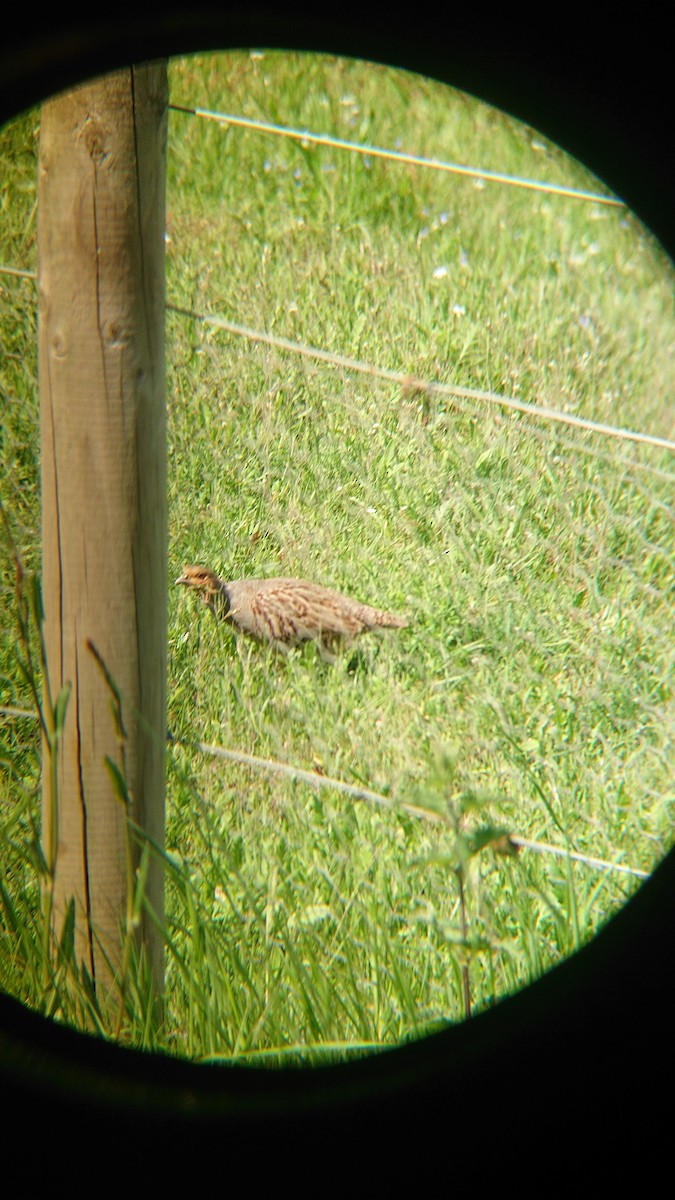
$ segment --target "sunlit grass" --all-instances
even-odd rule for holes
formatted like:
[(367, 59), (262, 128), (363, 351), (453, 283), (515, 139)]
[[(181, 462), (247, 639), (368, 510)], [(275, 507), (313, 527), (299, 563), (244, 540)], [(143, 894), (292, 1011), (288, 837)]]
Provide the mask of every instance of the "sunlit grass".
[[(402, 1041), (467, 1013), (485, 1007), (549, 969), (587, 940), (638, 886), (637, 880), (566, 861), (470, 840), (499, 829), (649, 871), (672, 843), (673, 470), (669, 454), (368, 378), (233, 337), (170, 310), (167, 316), (171, 580), (185, 562), (205, 562), (227, 578), (271, 574), (301, 575), (411, 616), (409, 629), (368, 637), (330, 666), (310, 647), (284, 655), (240, 640), (177, 588), (170, 599), (166, 1014), (161, 1030), (149, 1025), (142, 970), (129, 993), (124, 1038), (189, 1055), (259, 1063), (312, 1061)], [(219, 126), (170, 113), (167, 284), (168, 302), (423, 378), (490, 390), (612, 424), (671, 438), (672, 271), (644, 229), (623, 210), (488, 184)], [(381, 68), (312, 57), (244, 53), (171, 65), (171, 99), (590, 190), (602, 185), (533, 132), (449, 89)], [(4, 500), (24, 561), (40, 568), (34, 289), (28, 281), (2, 281)], [(27, 725), (8, 721), (4, 728), (3, 857), (7, 900), (0, 950), (2, 986), (40, 1008), (40, 989), (25, 966), (38, 955), (15, 930), (34, 927), (38, 888), (30, 848), (38, 834), (39, 748)], [(3, 208), (1, 257), (15, 267), (35, 266), (34, 117), (3, 134), (2, 168), (15, 202)], [(390, 809), (196, 751), (196, 741), (222, 745), (360, 785), (391, 799)], [(5, 546), (2, 670), (7, 703), (27, 702), (15, 665), (10, 554)], [(78, 1019), (77, 1001), (63, 1000), (62, 1019)], [(441, 820), (411, 814), (401, 804), (433, 811)]]

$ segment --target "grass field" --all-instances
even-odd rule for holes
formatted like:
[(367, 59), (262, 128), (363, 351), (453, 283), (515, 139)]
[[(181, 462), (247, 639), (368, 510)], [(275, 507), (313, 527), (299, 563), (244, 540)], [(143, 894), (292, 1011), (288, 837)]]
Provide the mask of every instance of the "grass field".
[[(594, 935), (640, 883), (632, 876), (528, 849), (504, 854), (500, 831), (649, 872), (673, 843), (673, 457), (667, 450), (360, 373), (224, 332), (171, 309), (167, 314), (171, 580), (186, 562), (206, 562), (226, 578), (276, 574), (301, 575), (411, 617), (409, 629), (367, 638), (330, 665), (311, 646), (285, 655), (241, 641), (177, 588), (170, 599), (167, 834), (167, 997), (163, 1027), (147, 1022), (141, 982), (127, 996), (124, 1040), (190, 1055), (260, 1062), (310, 1062), (395, 1044), (490, 1005), (551, 967)], [(421, 379), (481, 390), (666, 439), (675, 437), (672, 394), (673, 268), (649, 235), (623, 208), (459, 176), (217, 124), (173, 110), (168, 123), (167, 294), (169, 304)], [(600, 182), (533, 131), (457, 92), (400, 72), (318, 57), (240, 53), (171, 64), (170, 100), (568, 187), (604, 192)], [(39, 813), (39, 741), (30, 721), (3, 718), (1, 840), (4, 914), (0, 927), (0, 985), (42, 1011), (35, 844)], [(3, 471), (0, 494), (24, 562), (40, 571), (36, 290), (32, 279), (0, 276)], [(35, 172), (38, 114), (30, 114), (0, 134), (0, 263), (28, 271), (36, 266)], [(30, 702), (16, 662), (11, 553), (2, 543), (1, 703), (24, 708)], [(200, 752), (197, 740), (334, 778), (389, 798), (380, 804)], [(88, 1021), (86, 1002), (61, 998), (61, 1018)]]

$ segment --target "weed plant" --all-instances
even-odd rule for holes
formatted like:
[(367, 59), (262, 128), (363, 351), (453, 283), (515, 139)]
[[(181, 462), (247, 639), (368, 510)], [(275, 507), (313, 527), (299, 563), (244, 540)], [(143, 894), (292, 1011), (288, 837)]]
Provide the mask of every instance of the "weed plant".
[[(81, 996), (63, 994), (55, 1015), (125, 1040), (197, 1058), (264, 1063), (321, 1062), (402, 1042), (493, 1004), (547, 970), (588, 940), (639, 886), (637, 878), (513, 846), (508, 834), (649, 871), (672, 845), (673, 461), (668, 451), (374, 378), (215, 329), (175, 309), (206, 314), (421, 379), (490, 391), (615, 426), (672, 439), (672, 267), (648, 233), (626, 210), (308, 144), (169, 112), (167, 223), (167, 312), (171, 579), (186, 562), (203, 562), (228, 578), (276, 573), (304, 576), (412, 617), (408, 630), (367, 638), (329, 665), (310, 646), (284, 655), (236, 638), (178, 588), (170, 594), (167, 850), (167, 983), (164, 1022), (154, 1024), (142, 969), (131, 964), (119, 1029), (106, 1029)], [(171, 63), (171, 101), (603, 194), (603, 184), (532, 130), (456, 91), (395, 70), (315, 56), (243, 52)], [(18, 546), (27, 570), (40, 572), (36, 288), (31, 279), (1, 276), (2, 501), (12, 532), (3, 545), (0, 668), (5, 706), (29, 708), (30, 691), (17, 666), (11, 544)], [(45, 1012), (38, 886), (40, 744), (35, 722), (5, 714), (2, 725), (0, 985)], [(1, 132), (0, 262), (35, 269), (36, 112)], [(389, 799), (383, 805), (204, 753), (196, 743), (214, 744), (352, 783)]]

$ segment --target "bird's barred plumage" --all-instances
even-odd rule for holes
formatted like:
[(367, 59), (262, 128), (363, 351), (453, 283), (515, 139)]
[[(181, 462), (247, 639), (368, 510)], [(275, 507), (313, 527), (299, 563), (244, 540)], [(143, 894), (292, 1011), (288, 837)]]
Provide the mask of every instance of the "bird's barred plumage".
[(195, 589), (214, 613), (231, 621), (234, 626), (258, 639), (282, 645), (293, 645), (313, 639), (326, 648), (350, 641), (359, 634), (378, 628), (404, 628), (409, 622), (399, 615), (369, 606), (328, 588), (305, 580), (285, 577), (223, 581), (210, 569), (199, 566), (187, 566), (175, 582)]

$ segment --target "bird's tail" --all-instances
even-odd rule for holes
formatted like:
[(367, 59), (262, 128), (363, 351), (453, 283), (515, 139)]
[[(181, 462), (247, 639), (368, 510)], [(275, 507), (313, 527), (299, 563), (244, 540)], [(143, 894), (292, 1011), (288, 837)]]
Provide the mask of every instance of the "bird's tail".
[(404, 628), (408, 626), (409, 622), (408, 618), (390, 612), (373, 609), (369, 610), (371, 615), (370, 620), (374, 626), (389, 628)]

